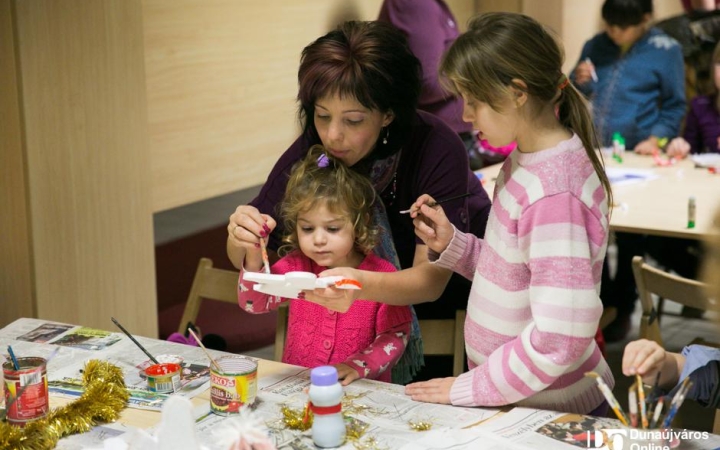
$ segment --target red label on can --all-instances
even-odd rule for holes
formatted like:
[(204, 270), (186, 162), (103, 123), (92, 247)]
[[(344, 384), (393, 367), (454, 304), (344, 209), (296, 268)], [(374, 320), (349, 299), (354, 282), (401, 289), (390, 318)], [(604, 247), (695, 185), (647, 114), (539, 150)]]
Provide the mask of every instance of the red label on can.
[(10, 406), (7, 412), (7, 419), (10, 423), (21, 424), (44, 417), (49, 410), (48, 384), (46, 370), (46, 362), (44, 358), (35, 357), (17, 358), (19, 370), (15, 370), (11, 361), (3, 364), (5, 404)]

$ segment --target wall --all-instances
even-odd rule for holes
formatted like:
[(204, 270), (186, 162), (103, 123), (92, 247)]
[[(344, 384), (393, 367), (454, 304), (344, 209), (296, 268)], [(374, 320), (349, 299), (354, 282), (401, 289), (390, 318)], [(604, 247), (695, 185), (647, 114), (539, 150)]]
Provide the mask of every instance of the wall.
[[(3, 90), (3, 130), (3, 172), (11, 175), (0, 180), (2, 194), (3, 220), (1, 271), (13, 284), (0, 285), (0, 326), (21, 315), (111, 329), (110, 315), (116, 317), (135, 333), (151, 336), (157, 335), (150, 184), (141, 1), (137, 0), (64, 0), (60, 2), (41, 0), (1, 1), (2, 33), (0, 83)], [(6, 37), (12, 30), (12, 39)]]
[[(382, 0), (267, 0), (260, 2), (239, 2), (232, 0), (143, 0), (149, 137), (152, 160), (152, 209), (156, 212), (235, 191), (263, 183), (273, 164), (299, 133), (296, 116), (297, 70), (300, 53), (305, 46), (344, 20), (353, 19), (370, 20), (377, 17)], [(461, 25), (475, 10), (473, 0), (447, 1)]]

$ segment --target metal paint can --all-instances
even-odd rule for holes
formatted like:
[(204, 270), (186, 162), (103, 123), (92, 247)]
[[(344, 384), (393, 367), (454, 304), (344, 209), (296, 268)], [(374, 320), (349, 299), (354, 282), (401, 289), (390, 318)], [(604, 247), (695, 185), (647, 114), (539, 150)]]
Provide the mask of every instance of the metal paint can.
[(257, 390), (257, 363), (248, 357), (231, 355), (221, 357), (216, 360), (220, 370), (211, 364), (211, 384), (210, 401), (211, 411), (216, 414), (226, 416), (238, 414), (243, 406), (252, 405), (255, 401)]
[(180, 364), (174, 363), (160, 363), (149, 366), (145, 370), (145, 375), (147, 376), (148, 390), (159, 393), (173, 393), (177, 391), (181, 388), (181, 368)]
[[(49, 405), (48, 384), (46, 368), (47, 363), (46, 359), (39, 357), (25, 357), (16, 359), (20, 370), (15, 370), (12, 361), (3, 362), (4, 391), (5, 405), (10, 405), (6, 415), (8, 422), (21, 426), (29, 422), (45, 417), (49, 411)], [(18, 394), (22, 394), (14, 402), (13, 401)]]

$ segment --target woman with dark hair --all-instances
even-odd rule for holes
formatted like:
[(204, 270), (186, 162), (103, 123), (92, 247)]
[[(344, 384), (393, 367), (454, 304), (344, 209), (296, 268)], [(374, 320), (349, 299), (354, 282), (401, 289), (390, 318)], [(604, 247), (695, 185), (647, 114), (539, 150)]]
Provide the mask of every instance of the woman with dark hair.
[(298, 75), (299, 87), (299, 115), (304, 132), (279, 159), (258, 196), (248, 205), (239, 206), (229, 219), (227, 248), (228, 256), (236, 267), (242, 267), (247, 249), (258, 247), (261, 239), (268, 238), (268, 248), (275, 252), (281, 244), (282, 226), (275, 220), (292, 165), (302, 159), (312, 145), (321, 144), (337, 159), (371, 179), (381, 201), (376, 202), (376, 217), (387, 232), (376, 252), (403, 269), (383, 291), (387, 299), (412, 299), (406, 303), (438, 302), (418, 305), (418, 317), (453, 318), (456, 310), (466, 308), (470, 282), (446, 269), (429, 264), (427, 248), (415, 235), (412, 221), (409, 216), (400, 212), (409, 208), (421, 194), (428, 193), (439, 200), (469, 193), (469, 196), (443, 204), (450, 221), (460, 230), (483, 237), (491, 202), (478, 179), (469, 169), (467, 154), (460, 138), (443, 121), (432, 115), (416, 109), (421, 85), (420, 63), (409, 49), (403, 34), (386, 23), (353, 21), (344, 23), (303, 49)]

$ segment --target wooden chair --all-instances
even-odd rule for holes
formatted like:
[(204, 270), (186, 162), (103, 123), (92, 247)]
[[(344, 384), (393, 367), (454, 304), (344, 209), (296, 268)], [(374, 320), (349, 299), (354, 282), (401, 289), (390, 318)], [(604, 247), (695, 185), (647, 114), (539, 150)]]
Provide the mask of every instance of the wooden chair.
[(288, 322), (288, 303), (283, 303), (277, 310), (276, 333), (274, 351), (274, 360), (280, 362), (282, 359), (283, 352), (286, 339), (287, 326)]
[[(632, 267), (642, 307), (642, 314), (640, 328), (640, 338), (653, 340), (662, 346), (663, 344), (659, 323), (659, 315), (656, 310), (652, 295), (656, 295), (663, 299), (671, 300), (683, 305), (705, 310), (718, 310), (717, 299), (708, 298), (705, 284), (700, 282), (671, 274), (656, 268), (644, 262), (642, 256), (635, 256), (632, 261)], [(713, 433), (720, 433), (720, 408), (715, 413), (713, 428)], [(697, 338), (693, 343), (701, 343), (705, 345), (713, 345), (713, 343), (705, 342), (698, 342)]]
[(431, 319), (419, 320), (419, 322), (425, 355), (453, 355), (453, 375), (457, 376), (463, 373), (464, 369), (465, 346), (464, 339), (464, 326), (466, 315), (466, 310), (457, 310), (455, 319)]
[(632, 263), (633, 272), (642, 308), (642, 314), (640, 328), (640, 338), (655, 340), (658, 344), (663, 345), (659, 324), (659, 316), (653, 300), (653, 293), (661, 298), (671, 300), (686, 306), (697, 308), (702, 310), (717, 309), (716, 302), (708, 298), (705, 284), (700, 282), (668, 273), (645, 263), (641, 256), (634, 256)]
[(217, 300), (232, 303), (238, 305), (238, 298), (237, 293), (239, 272), (226, 270), (213, 267), (213, 263), (211, 259), (207, 258), (201, 258), (199, 262), (191, 288), (178, 328), (179, 333), (184, 334), (189, 321), (195, 324), (200, 308), (203, 299)]

